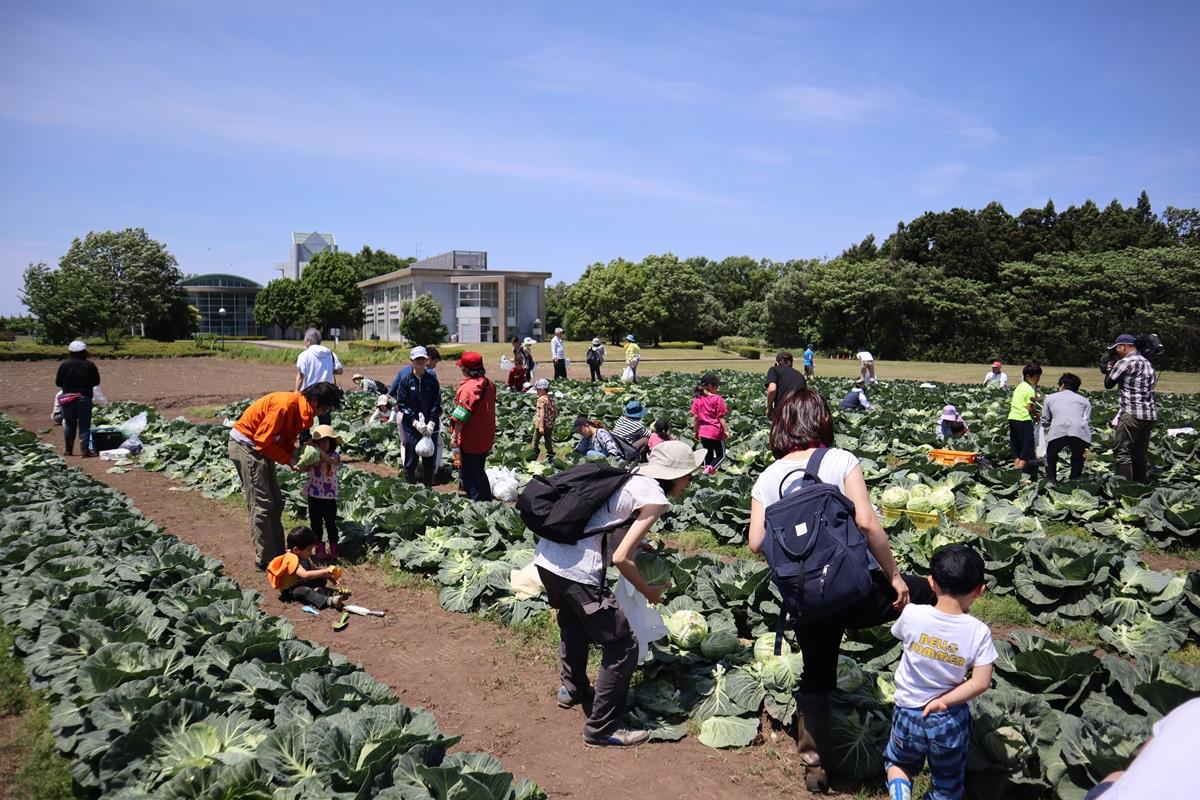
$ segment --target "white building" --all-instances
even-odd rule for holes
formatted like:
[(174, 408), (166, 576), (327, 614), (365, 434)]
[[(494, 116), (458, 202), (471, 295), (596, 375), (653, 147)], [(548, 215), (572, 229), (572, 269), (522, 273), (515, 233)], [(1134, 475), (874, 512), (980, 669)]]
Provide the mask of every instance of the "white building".
[(290, 259), (286, 266), (287, 272), (284, 276), (297, 280), (301, 277), (301, 273), (316, 254), (325, 251), (338, 252), (338, 248), (333, 234), (314, 232), (309, 233), (299, 232), (293, 232), (290, 254)]
[(450, 333), (451, 341), (469, 343), (509, 341), (512, 336), (542, 338), (542, 322), (545, 317), (545, 283), (551, 276), (549, 272), (504, 270), (488, 270), (486, 251), (453, 251), (416, 262), (410, 267), (358, 283), (364, 293), (365, 314), (362, 336), (387, 341), (400, 341), (401, 303), (429, 293), (441, 305), (443, 322)]

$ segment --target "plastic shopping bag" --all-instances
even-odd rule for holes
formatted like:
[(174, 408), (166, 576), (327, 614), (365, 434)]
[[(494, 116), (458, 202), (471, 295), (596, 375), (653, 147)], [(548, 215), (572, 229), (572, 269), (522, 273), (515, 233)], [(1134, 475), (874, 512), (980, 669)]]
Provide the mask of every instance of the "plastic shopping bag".
[(643, 595), (622, 575), (615, 586), (614, 595), (638, 642), (638, 660), (639, 664), (646, 659), (649, 644), (667, 635), (667, 629), (660, 612), (650, 606)]
[(620, 378), (621, 382), (625, 383), (629, 383), (633, 382), (634, 378), (634, 373), (632, 367), (626, 366), (623, 371)]
[(1047, 445), (1044, 430), (1040, 424), (1035, 427), (1035, 456), (1040, 459), (1045, 457), (1047, 450)]
[(512, 359), (507, 356), (502, 356), (500, 360), (500, 366), (501, 372), (506, 373), (510, 372), (514, 366)]
[[(92, 397), (94, 405), (102, 407), (109, 405), (110, 402), (99, 386), (93, 387), (93, 397)], [(146, 416), (143, 413), (142, 416)]]
[(146, 412), (141, 412), (115, 427), (126, 437), (119, 447), (128, 450), (133, 453), (141, 452), (142, 444), (140, 436), (148, 424), (148, 418)]

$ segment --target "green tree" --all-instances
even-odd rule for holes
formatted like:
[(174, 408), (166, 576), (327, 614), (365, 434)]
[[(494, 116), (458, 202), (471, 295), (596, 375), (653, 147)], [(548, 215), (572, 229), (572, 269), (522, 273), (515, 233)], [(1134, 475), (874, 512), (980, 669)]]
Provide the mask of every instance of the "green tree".
[(254, 316), (259, 326), (264, 329), (275, 326), (282, 329), (296, 325), (300, 322), (303, 315), (304, 303), (300, 282), (289, 278), (278, 278), (270, 281), (255, 297)]
[(431, 295), (425, 294), (411, 301), (406, 301), (401, 304), (399, 330), (409, 343), (423, 345), (436, 344), (445, 340), (448, 330), (442, 320), (442, 307)]
[(1162, 220), (1168, 230), (1173, 242), (1194, 246), (1200, 246), (1200, 209), (1184, 209), (1168, 206), (1164, 211)]
[(577, 334), (565, 324), (566, 311), (569, 305), (569, 298), (570, 286), (561, 280), (545, 288), (545, 329), (551, 331), (558, 327), (564, 327), (569, 338)]
[(879, 249), (876, 244), (874, 234), (868, 234), (861, 242), (848, 248), (842, 252), (840, 257), (842, 261), (851, 262), (870, 261), (876, 259), (879, 255)]
[(358, 280), (363, 281), (409, 267), (417, 259), (410, 257), (402, 258), (382, 249), (373, 249), (364, 245), (360, 252), (351, 256), (350, 260)]
[[(59, 262), (56, 278), (48, 279), (45, 265), (32, 265), (26, 272), (25, 303), (42, 322), (42, 335), (50, 341), (61, 341), (63, 336), (102, 331), (108, 341), (115, 342), (132, 327), (144, 326), (147, 332), (163, 339), (186, 337), (193, 330), (187, 309), (186, 294), (180, 285), (182, 277), (175, 260), (163, 244), (150, 238), (141, 227), (119, 231), (90, 232), (82, 239), (76, 238)], [(80, 295), (97, 304), (95, 309), (83, 308), (78, 299)]]
[(317, 254), (303, 271), (300, 281), (301, 296), (303, 305), (301, 319), (304, 324), (316, 326), (323, 331), (331, 327), (354, 328), (361, 326), (364, 317), (363, 294), (357, 283), (359, 279), (355, 268), (354, 257), (349, 254), (324, 251)]
[(690, 262), (679, 260), (674, 254), (648, 255), (640, 265), (646, 278), (644, 293), (638, 305), (643, 314), (641, 332), (654, 342), (666, 340), (691, 340), (699, 338), (697, 323), (704, 306), (705, 288), (699, 273)]
[(571, 288), (568, 307), (564, 316), (564, 327), (579, 337), (599, 336), (615, 342), (626, 333), (633, 333), (642, 339), (649, 339), (653, 328), (660, 321), (657, 310), (645, 308), (643, 302), (647, 279), (643, 266), (623, 259), (617, 259), (606, 264), (592, 264)]

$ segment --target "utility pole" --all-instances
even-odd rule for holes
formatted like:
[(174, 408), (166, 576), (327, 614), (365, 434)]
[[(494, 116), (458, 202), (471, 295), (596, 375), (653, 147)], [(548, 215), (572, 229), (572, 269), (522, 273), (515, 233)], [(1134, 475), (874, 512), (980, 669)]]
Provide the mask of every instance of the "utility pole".
[(416, 260), (420, 260), (421, 246), (422, 242), (418, 241), (418, 242), (414, 243), (414, 257)]

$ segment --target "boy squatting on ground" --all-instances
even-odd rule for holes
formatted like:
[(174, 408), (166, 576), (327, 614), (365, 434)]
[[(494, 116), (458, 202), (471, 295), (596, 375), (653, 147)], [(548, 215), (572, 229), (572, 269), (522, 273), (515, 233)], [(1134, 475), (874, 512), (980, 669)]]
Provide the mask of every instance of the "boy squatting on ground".
[[(926, 800), (956, 800), (963, 797), (966, 758), (969, 748), (971, 720), (967, 702), (988, 689), (997, 655), (988, 626), (968, 614), (969, 608), (984, 593), (984, 563), (980, 555), (964, 545), (948, 545), (938, 550), (931, 560), (930, 586), (938, 597), (935, 606), (908, 604), (892, 627), (892, 633), (904, 643), (903, 657), (895, 675), (896, 691), (892, 732), (885, 753), (889, 800), (910, 800), (913, 777), (929, 759), (932, 787)], [(969, 670), (972, 676), (964, 681)]]
[(320, 568), (313, 561), (315, 550), (318, 542), (316, 534), (307, 526), (298, 526), (288, 531), (286, 543), (289, 551), (271, 560), (267, 570), (268, 581), (271, 587), (281, 592), (281, 599), (288, 601), (301, 601), (319, 610), (327, 608), (341, 609), (346, 595), (339, 595), (326, 586), (327, 582), (337, 583), (341, 575), (341, 569), (336, 566)]

